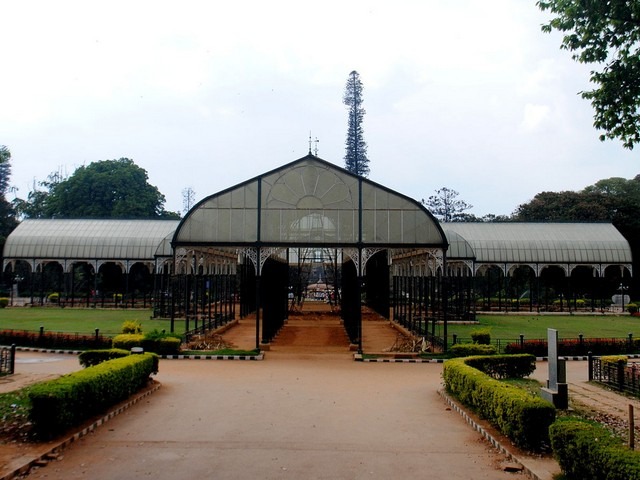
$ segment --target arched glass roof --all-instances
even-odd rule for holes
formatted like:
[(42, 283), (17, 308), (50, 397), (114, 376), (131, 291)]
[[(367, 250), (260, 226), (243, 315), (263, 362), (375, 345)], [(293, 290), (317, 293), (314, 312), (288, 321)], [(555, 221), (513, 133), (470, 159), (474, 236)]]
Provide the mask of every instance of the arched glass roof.
[[(628, 242), (612, 224), (602, 223), (506, 223), (447, 223), (441, 225), (451, 242), (461, 237), (465, 240), (473, 253), (476, 263), (527, 263), (598, 264), (630, 264), (632, 260), (631, 250)], [(456, 258), (456, 252), (448, 252), (448, 259)]]
[(416, 201), (371, 181), (354, 175), (347, 171), (312, 155), (303, 158), (204, 199), (189, 212), (179, 226), (173, 239), (173, 246), (188, 245), (315, 245), (332, 246), (375, 245), (389, 247), (397, 246), (446, 247), (446, 238), (437, 220)]
[(18, 226), (8, 237), (4, 247), (4, 259), (107, 259), (152, 260), (162, 240), (173, 232), (178, 224), (178, 220), (112, 220), (90, 219), (28, 219), (21, 222)]

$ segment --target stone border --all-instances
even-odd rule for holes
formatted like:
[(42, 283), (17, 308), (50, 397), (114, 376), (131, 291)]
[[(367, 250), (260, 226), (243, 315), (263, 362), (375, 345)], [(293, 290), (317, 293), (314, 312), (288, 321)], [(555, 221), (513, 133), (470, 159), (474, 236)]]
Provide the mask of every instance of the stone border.
[[(204, 360), (249, 360), (256, 361), (264, 359), (264, 353), (263, 352), (253, 355), (158, 355), (162, 359), (181, 359)], [(74, 355), (79, 355), (84, 351), (45, 349), (41, 349), (30, 347), (16, 347), (16, 351), (43, 353), (65, 354)]]
[(160, 358), (162, 359), (175, 360), (179, 359), (196, 360), (244, 360), (255, 361), (264, 360), (264, 353), (261, 353), (253, 355), (161, 355)]
[(411, 358), (398, 358), (386, 357), (368, 358), (364, 358), (363, 354), (354, 354), (354, 361), (362, 362), (375, 363), (444, 363), (445, 359), (433, 359)]
[(27, 475), (32, 467), (41, 467), (46, 466), (51, 459), (57, 458), (60, 452), (75, 442), (93, 431), (116, 416), (120, 414), (143, 399), (160, 389), (161, 384), (155, 381), (155, 385), (141, 394), (135, 396), (118, 407), (95, 421), (85, 428), (78, 432), (58, 442), (54, 445), (46, 452), (9, 473), (0, 478), (0, 480), (10, 480), (22, 476)]
[(438, 393), (450, 407), (460, 415), (473, 429), (481, 434), (483, 438), (487, 440), (490, 444), (502, 454), (504, 454), (511, 461), (522, 467), (522, 473), (534, 480), (543, 480), (529, 468), (525, 465), (523, 461), (518, 458), (496, 438), (489, 432), (475, 421), (467, 412), (442, 389), (439, 389)]

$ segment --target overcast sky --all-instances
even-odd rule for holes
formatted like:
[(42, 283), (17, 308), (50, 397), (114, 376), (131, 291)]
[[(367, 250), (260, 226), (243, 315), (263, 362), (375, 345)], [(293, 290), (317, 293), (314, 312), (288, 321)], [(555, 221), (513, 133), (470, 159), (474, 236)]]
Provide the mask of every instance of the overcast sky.
[(308, 154), (310, 135), (318, 140), (318, 156), (343, 167), (348, 111), (341, 101), (349, 72), (357, 69), (364, 87), (364, 127), (372, 180), (419, 200), (444, 187), (459, 191), (459, 198), (473, 205), (472, 214), (509, 214), (541, 191), (579, 190), (606, 177), (632, 178), (640, 172), (638, 153), (625, 150), (618, 141), (599, 142), (590, 104), (577, 94), (588, 88), (589, 67), (577, 64), (559, 47), (561, 36), (541, 33), (540, 26), (546, 19), (533, 0), (381, 1), (186, 1), (20, 1), (0, 3), (0, 42), (2, 70), (0, 77), (0, 142), (12, 150), (12, 179), (19, 197), (26, 198), (33, 185), (58, 169), (69, 176), (77, 167), (95, 161), (128, 157), (148, 172), (150, 182), (165, 195), (167, 210), (183, 211), (183, 189), (192, 187), (197, 200)]

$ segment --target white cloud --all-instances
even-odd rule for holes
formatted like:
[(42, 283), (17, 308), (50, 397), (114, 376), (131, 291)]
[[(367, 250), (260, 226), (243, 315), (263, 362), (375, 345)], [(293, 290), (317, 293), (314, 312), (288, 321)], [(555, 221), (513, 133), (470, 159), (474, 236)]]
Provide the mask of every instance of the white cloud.
[(521, 123), (521, 129), (526, 132), (530, 132), (538, 129), (550, 116), (551, 108), (547, 105), (540, 105), (526, 104), (524, 108), (523, 119)]
[(186, 0), (182, 2), (114, 0), (108, 3), (36, 0), (1, 4), (4, 75), (0, 81), (0, 142), (13, 150), (12, 179), (23, 197), (34, 178), (43, 179), (59, 165), (74, 166), (107, 158), (130, 157), (149, 172), (150, 179), (166, 195), (169, 209), (181, 210), (181, 189), (191, 185), (200, 198), (306, 154), (309, 131), (320, 139), (320, 156), (341, 166), (346, 132), (346, 110), (340, 101), (349, 71), (359, 70), (365, 89), (365, 137), (369, 145), (372, 179), (419, 199), (446, 185), (475, 206), (474, 213), (506, 213), (544, 189), (607, 177), (635, 175), (635, 158), (613, 142), (601, 145), (592, 126), (590, 106), (575, 94), (587, 85), (588, 73), (559, 48), (559, 38), (539, 32), (544, 17), (533, 4), (513, 0), (444, 2), (432, 0), (325, 1), (315, 5), (293, 0), (217, 2)]

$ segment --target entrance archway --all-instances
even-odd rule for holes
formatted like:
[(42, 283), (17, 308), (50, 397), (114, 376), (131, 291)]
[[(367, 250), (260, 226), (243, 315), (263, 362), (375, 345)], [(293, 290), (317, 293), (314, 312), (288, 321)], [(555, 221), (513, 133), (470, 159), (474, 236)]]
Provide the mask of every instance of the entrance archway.
[[(362, 349), (362, 303), (367, 300), (377, 312), (389, 319), (390, 285), (390, 265), (417, 251), (425, 251), (424, 258), (437, 259), (437, 265), (424, 262), (423, 276), (439, 279), (445, 267), (447, 242), (439, 223), (419, 202), (322, 160), (312, 154), (206, 198), (193, 207), (180, 223), (171, 242), (174, 253), (174, 271), (194, 276), (198, 266), (212, 258), (227, 256), (235, 258), (235, 271), (240, 273), (237, 288), (241, 295), (241, 315), (248, 315), (252, 304), (261, 308), (255, 308), (256, 334), (256, 349), (271, 342), (286, 320), (289, 300), (299, 299), (310, 283), (289, 283), (291, 264), (300, 271), (300, 252), (304, 250), (312, 252), (336, 251), (332, 264), (336, 270), (333, 275), (334, 302), (340, 300), (342, 320), (350, 341)], [(305, 261), (305, 268), (310, 267), (311, 280), (320, 280), (312, 262)], [(180, 294), (187, 300), (193, 296), (188, 291)], [(193, 282), (182, 282), (189, 291)], [(255, 303), (246, 297), (255, 292)], [(446, 313), (435, 313), (446, 321)], [(446, 309), (447, 301), (438, 303)], [(255, 288), (247, 283), (255, 281)], [(248, 272), (253, 267), (253, 276)]]

